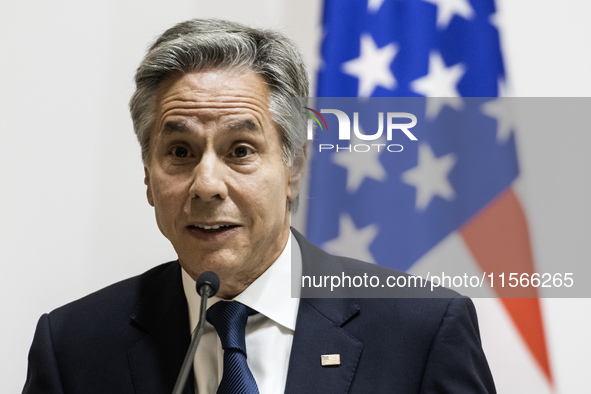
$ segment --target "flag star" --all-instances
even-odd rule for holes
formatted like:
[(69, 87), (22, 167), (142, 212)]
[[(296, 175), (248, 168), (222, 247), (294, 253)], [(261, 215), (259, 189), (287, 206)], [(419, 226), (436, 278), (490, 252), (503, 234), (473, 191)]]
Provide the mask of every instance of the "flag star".
[(502, 36), (505, 31), (506, 33), (507, 17), (506, 12), (503, 12), (503, 8), (497, 8), (494, 13), (489, 14), (488, 19), (489, 23), (498, 30), (498, 33)]
[(507, 83), (504, 77), (498, 77), (497, 80), (498, 93), (498, 97), (512, 97), (512, 95), (509, 88)]
[[(333, 163), (345, 168), (347, 171), (347, 183), (346, 188), (349, 193), (353, 193), (357, 191), (365, 178), (372, 178), (378, 181), (382, 181), (386, 179), (387, 173), (378, 158), (385, 148), (385, 146), (378, 147), (371, 145), (385, 144), (385, 140), (381, 138), (369, 144), (372, 148), (366, 152), (360, 152), (343, 150), (333, 154), (332, 159)], [(356, 143), (357, 139), (352, 139), (351, 143), (352, 148)]]
[(384, 1), (385, 0), (368, 0), (368, 11), (374, 13), (378, 12)]
[(420, 144), (418, 152), (418, 162), (417, 166), (406, 171), (402, 175), (402, 181), (416, 188), (416, 198), (415, 207), (420, 211), (424, 211), (435, 195), (439, 196), (449, 201), (455, 198), (455, 192), (448, 178), (450, 172), (455, 165), (457, 160), (456, 156), (452, 153), (437, 158), (428, 144)]
[(498, 12), (494, 12), (496, 13), (490, 14), (489, 18), (489, 23), (498, 30), (502, 29), (501, 28), (502, 22), (502, 17)]
[(361, 37), (360, 53), (359, 57), (343, 63), (342, 68), (344, 73), (355, 77), (359, 79), (358, 86), (358, 96), (363, 97), (370, 97), (378, 85), (388, 89), (393, 89), (396, 85), (396, 80), (390, 68), (392, 62), (398, 51), (398, 47), (395, 43), (391, 43), (379, 49), (369, 34), (364, 33)]
[(474, 11), (468, 0), (423, 0), (437, 6), (437, 19), (436, 24), (439, 29), (447, 28), (454, 15), (460, 16), (467, 20), (472, 19), (474, 15)]
[(323, 243), (323, 247), (327, 252), (357, 259), (375, 264), (375, 261), (369, 249), (371, 244), (379, 232), (376, 224), (372, 224), (360, 229), (356, 227), (349, 214), (345, 213), (340, 215), (339, 224), (339, 237)]
[(426, 104), (426, 116), (430, 119), (436, 118), (445, 104), (459, 111), (463, 106), (463, 102), (457, 89), (457, 85), (465, 73), (465, 67), (461, 62), (449, 67), (446, 66), (439, 52), (433, 51), (429, 56), (428, 74), (411, 82), (411, 89), (417, 93), (428, 97)]
[(509, 100), (505, 98), (499, 98), (487, 102), (482, 105), (481, 108), (482, 113), (497, 120), (497, 132), (496, 139), (499, 144), (507, 142), (517, 125), (517, 114), (513, 109)]

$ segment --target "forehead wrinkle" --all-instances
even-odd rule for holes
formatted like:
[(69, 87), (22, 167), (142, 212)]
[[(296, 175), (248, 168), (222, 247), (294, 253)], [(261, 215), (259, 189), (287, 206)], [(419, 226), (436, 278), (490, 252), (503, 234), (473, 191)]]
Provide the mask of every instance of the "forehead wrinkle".
[(177, 95), (168, 96), (162, 99), (159, 106), (163, 117), (169, 112), (177, 109), (181, 110), (222, 109), (246, 109), (251, 110), (256, 113), (271, 115), (268, 105), (262, 100), (247, 96), (220, 96), (221, 100), (212, 100), (210, 95), (203, 95), (208, 99), (204, 100), (193, 97), (196, 95), (191, 93), (190, 97), (184, 97)]
[[(175, 106), (174, 108), (164, 110), (159, 118), (160, 129), (163, 133), (178, 132), (189, 132), (194, 121), (198, 123), (207, 122), (215, 119), (217, 123), (218, 121), (225, 125), (224, 127), (230, 130), (246, 129), (252, 131), (256, 131), (260, 130), (264, 127), (265, 121), (264, 115), (252, 108), (250, 112), (239, 112), (243, 108), (231, 107), (226, 107), (222, 114), (210, 107), (204, 108), (195, 108), (194, 106), (182, 107)], [(185, 119), (176, 119), (166, 120), (171, 117), (181, 117)], [(268, 121), (272, 121), (270, 117)]]
[[(158, 91), (160, 107), (171, 102), (176, 100), (193, 104), (202, 103), (213, 107), (224, 106), (224, 102), (235, 106), (240, 102), (245, 102), (266, 111), (269, 111), (270, 90), (263, 78), (251, 70), (247, 70), (247, 73), (231, 74), (226, 74), (229, 81), (223, 81), (219, 83), (215, 81), (212, 83), (208, 75), (213, 74), (217, 74), (216, 70), (210, 70), (201, 72), (189, 73), (178, 76), (172, 76), (160, 84)], [(254, 91), (252, 86), (244, 86), (239, 83), (235, 83), (235, 77), (241, 75), (245, 76), (250, 80), (252, 76), (257, 80), (255, 84)]]
[(184, 75), (180, 80), (171, 79), (168, 83), (164, 83), (160, 86), (159, 99), (159, 129), (162, 130), (169, 117), (185, 117), (186, 127), (191, 130), (194, 120), (199, 123), (216, 119), (220, 120), (227, 115), (233, 115), (251, 117), (252, 124), (244, 123), (232, 126), (232, 119), (228, 119), (227, 125), (232, 129), (253, 130), (253, 124), (258, 131), (267, 127), (267, 122), (273, 125), (273, 118), (269, 106), (269, 91), (267, 86), (263, 84), (253, 91), (245, 87), (233, 85), (229, 88), (230, 92), (226, 91), (226, 87), (210, 88), (207, 83), (203, 86), (200, 82), (196, 83), (190, 79), (183, 82)]
[[(162, 105), (159, 123), (162, 125), (161, 130), (167, 133), (174, 131), (190, 131), (191, 127), (191, 118), (201, 122), (216, 118), (221, 118), (225, 116), (229, 116), (244, 117), (244, 119), (228, 120), (225, 127), (232, 130), (245, 129), (253, 131), (261, 131), (265, 121), (265, 116), (272, 122), (271, 114), (267, 109), (247, 102), (243, 102), (238, 105), (234, 102), (223, 103), (213, 102), (214, 103), (188, 100), (186, 101), (177, 101), (171, 105)], [(167, 121), (166, 117), (179, 116), (189, 118), (186, 120), (175, 120)], [(241, 112), (241, 110), (246, 110), (246, 112)], [(248, 119), (251, 117), (255, 119)]]
[(173, 95), (162, 99), (160, 107), (164, 107), (173, 106), (173, 108), (188, 109), (194, 108), (198, 109), (205, 108), (219, 109), (232, 108), (246, 108), (258, 111), (269, 111), (267, 103), (262, 100), (247, 96), (220, 96), (213, 98), (207, 94), (202, 94), (205, 99), (203, 100), (194, 96), (197, 94), (194, 92), (188, 97), (183, 97), (183, 95)]

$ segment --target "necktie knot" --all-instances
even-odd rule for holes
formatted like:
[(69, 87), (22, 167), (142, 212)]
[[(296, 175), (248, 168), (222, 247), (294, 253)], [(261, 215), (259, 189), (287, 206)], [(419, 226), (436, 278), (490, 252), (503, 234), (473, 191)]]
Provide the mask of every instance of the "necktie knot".
[(229, 349), (236, 349), (246, 354), (245, 335), (245, 329), (247, 320), (249, 315), (258, 313), (242, 303), (235, 301), (228, 302), (220, 301), (208, 308), (206, 320), (213, 325), (219, 336), (224, 350)]

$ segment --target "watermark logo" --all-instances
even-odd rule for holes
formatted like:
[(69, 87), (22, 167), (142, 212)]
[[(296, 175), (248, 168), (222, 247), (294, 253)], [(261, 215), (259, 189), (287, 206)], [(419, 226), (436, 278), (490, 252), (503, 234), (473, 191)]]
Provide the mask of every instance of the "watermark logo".
[[(308, 140), (313, 140), (314, 136), (314, 121), (320, 128), (320, 130), (326, 129), (328, 132), (328, 125), (322, 114), (332, 114), (336, 116), (338, 123), (338, 139), (341, 141), (347, 141), (351, 142), (352, 138), (361, 141), (383, 141), (384, 129), (387, 141), (392, 141), (394, 135), (402, 133), (411, 141), (418, 141), (417, 137), (409, 130), (417, 125), (417, 118), (414, 114), (407, 112), (378, 112), (378, 130), (372, 134), (366, 134), (360, 124), (358, 112), (353, 112), (353, 121), (352, 123), (348, 114), (343, 111), (336, 109), (320, 109), (320, 112), (308, 107), (302, 107), (310, 112), (305, 112), (309, 117), (307, 127), (307, 136)], [(374, 148), (378, 150), (384, 148), (390, 152), (402, 152), (403, 146), (399, 144), (375, 144), (355, 144), (351, 145), (327, 144), (319, 144), (319, 152), (330, 150), (344, 150), (360, 152), (366, 152)]]
[(325, 128), (328, 132), (328, 127), (326, 121), (322, 115), (318, 112), (311, 108), (307, 107), (302, 107), (305, 109), (312, 112), (312, 113), (308, 112), (304, 112), (311, 118), (309, 121), (308, 130), (308, 139), (311, 140), (312, 138), (310, 134), (311, 133), (312, 125), (312, 120), (315, 120), (322, 131), (323, 126), (320, 122), (320, 118)]

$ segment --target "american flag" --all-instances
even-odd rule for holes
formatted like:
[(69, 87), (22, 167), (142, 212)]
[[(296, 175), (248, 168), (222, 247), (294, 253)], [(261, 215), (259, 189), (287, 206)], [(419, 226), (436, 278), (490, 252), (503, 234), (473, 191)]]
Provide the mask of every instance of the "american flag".
[[(323, 36), (317, 86), (318, 104), (322, 97), (421, 97), (420, 122), (427, 124), (458, 124), (458, 117), (467, 112), (479, 114), (478, 128), (427, 128), (417, 133), (418, 141), (406, 142), (401, 153), (377, 152), (357, 155), (354, 161), (348, 151), (314, 153), (312, 159), (306, 234), (311, 241), (332, 253), (349, 256), (405, 271), (413, 271), (421, 259), (451, 237), (459, 237), (481, 271), (534, 272), (525, 215), (512, 186), (519, 173), (514, 129), (507, 114), (507, 99), (497, 99), (504, 94), (505, 75), (493, 0), (324, 0)], [(530, 298), (517, 299), (501, 298), (504, 307), (548, 385), (553, 384), (537, 293), (533, 291)], [(334, 143), (335, 133), (317, 132), (314, 145)]]

